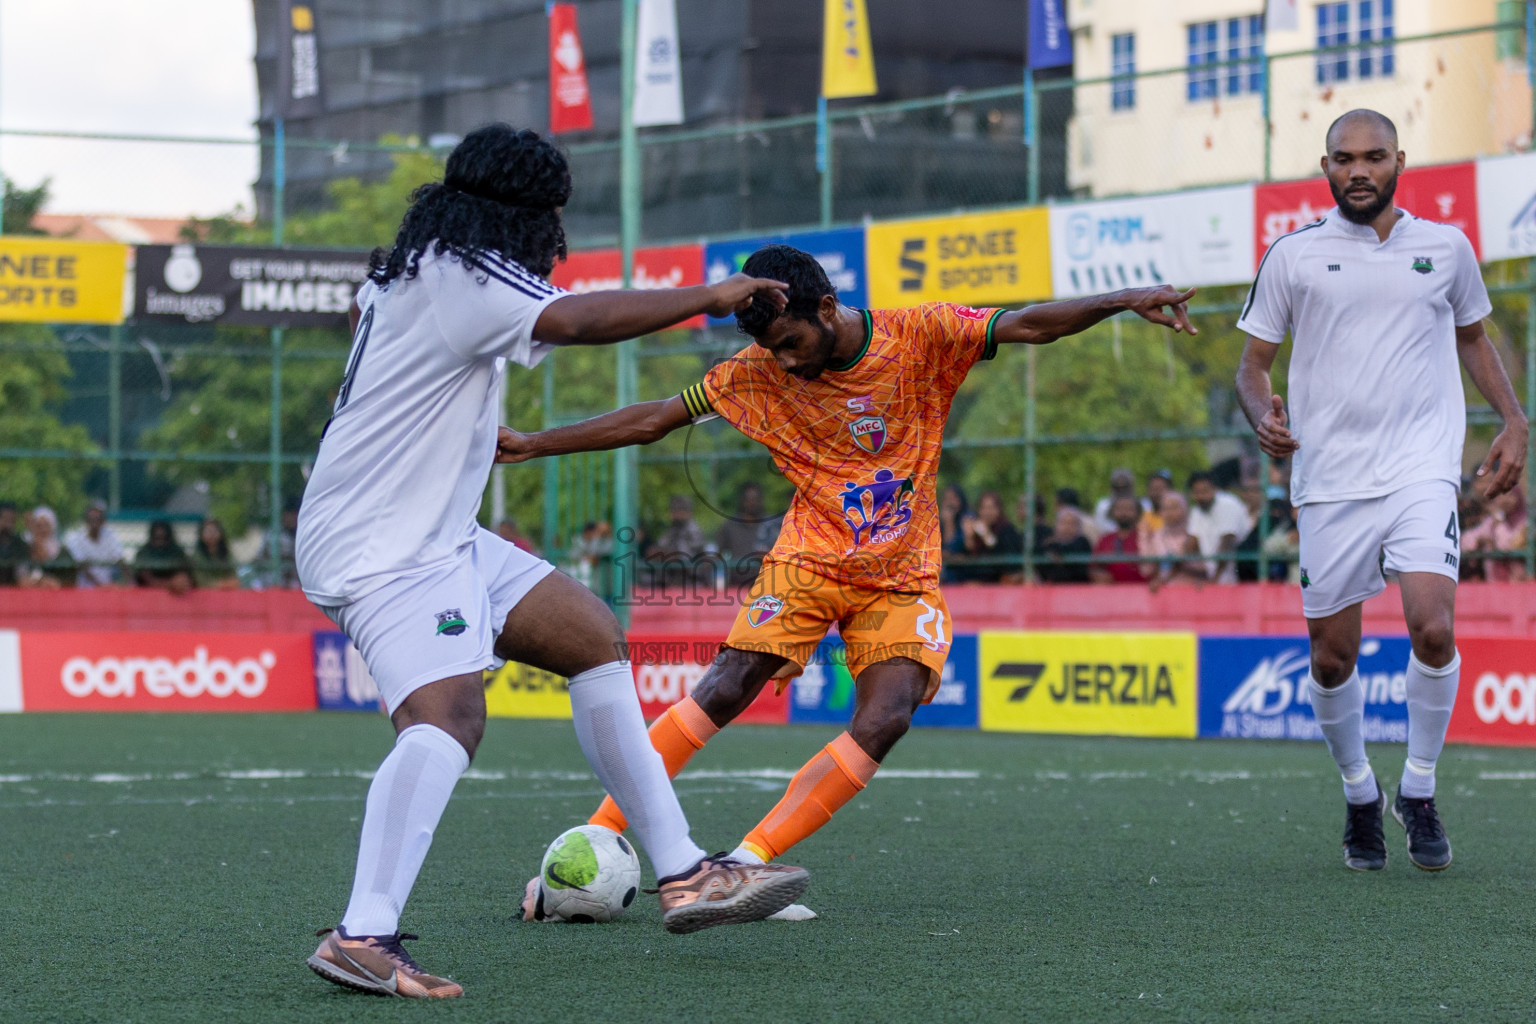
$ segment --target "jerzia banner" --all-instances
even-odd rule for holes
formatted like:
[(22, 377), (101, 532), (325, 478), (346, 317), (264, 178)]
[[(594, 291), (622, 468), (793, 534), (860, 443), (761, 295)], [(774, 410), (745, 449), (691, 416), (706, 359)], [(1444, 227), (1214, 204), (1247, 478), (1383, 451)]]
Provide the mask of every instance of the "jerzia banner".
[(276, 327), (345, 327), (350, 302), (367, 273), (368, 254), (360, 250), (306, 250), (218, 247), (185, 244), (170, 246), (141, 246), (137, 248), (134, 316), (141, 321), (166, 321)]

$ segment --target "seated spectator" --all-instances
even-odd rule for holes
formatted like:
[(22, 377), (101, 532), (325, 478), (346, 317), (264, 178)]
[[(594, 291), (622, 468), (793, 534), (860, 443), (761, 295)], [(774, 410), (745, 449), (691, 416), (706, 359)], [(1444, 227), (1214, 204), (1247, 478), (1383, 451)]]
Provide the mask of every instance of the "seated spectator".
[(583, 526), (579, 535), (573, 539), (568, 551), (567, 572), (588, 588), (599, 594), (607, 594), (609, 587), (607, 572), (610, 566), (613, 549), (613, 534), (611, 524), (606, 521), (589, 521)]
[(191, 562), (192, 577), (197, 587), (211, 589), (235, 589), (239, 587), (238, 569), (230, 553), (226, 531), (220, 520), (206, 517), (199, 526), (197, 540)]
[[(1210, 473), (1198, 470), (1189, 477), (1188, 533), (1196, 538), (1201, 553), (1207, 557), (1234, 554), (1240, 540), (1248, 534), (1253, 525), (1242, 501), (1230, 493), (1218, 490)], [(1207, 575), (1217, 583), (1237, 583), (1236, 565), (1232, 560), (1220, 561), (1211, 558)]]
[(957, 582), (968, 578), (962, 567), (966, 561), (966, 542), (963, 523), (972, 514), (965, 492), (957, 485), (952, 483), (944, 487), (939, 498), (939, 512), (943, 568), (941, 572), (941, 582)]
[(16, 505), (10, 502), (0, 502), (0, 586), (17, 586), (23, 569), (31, 558), (31, 548), (17, 531), (18, 521), (18, 511)]
[(756, 481), (747, 481), (738, 489), (735, 513), (722, 524), (717, 535), (717, 547), (726, 564), (726, 583), (734, 587), (748, 585), (758, 576), (764, 555), (772, 548), (772, 540), (764, 546), (764, 527), (770, 519), (765, 512), (763, 489)]
[[(1041, 583), (1061, 584), (1089, 582), (1089, 568), (1085, 557), (1092, 554), (1092, 544), (1082, 532), (1082, 518), (1078, 511), (1067, 505), (1061, 505), (1057, 510), (1054, 533), (1037, 551), (1036, 573)], [(1066, 557), (1083, 557), (1084, 561), (1066, 562)]]
[(165, 520), (157, 520), (150, 523), (147, 542), (139, 548), (133, 560), (134, 578), (138, 586), (166, 590), (174, 594), (184, 594), (194, 586), (191, 563), (184, 551), (175, 540), (170, 522)]
[(1487, 507), (1482, 497), (1474, 488), (1471, 480), (1464, 477), (1458, 500), (1458, 519), (1462, 554), (1458, 570), (1459, 581), (1485, 580), (1485, 562), (1469, 544), (1468, 535), (1476, 532), (1487, 519)]
[(53, 589), (75, 586), (78, 572), (74, 559), (59, 541), (56, 514), (47, 506), (39, 506), (28, 515), (27, 521), (30, 537), (28, 562), (17, 578), (21, 586)]
[(523, 532), (513, 518), (509, 516), (502, 519), (497, 526), (496, 532), (498, 536), (522, 550), (534, 555), (540, 555), (539, 546)]
[[(1138, 529), (1143, 513), (1140, 503), (1133, 494), (1125, 494), (1115, 498), (1109, 507), (1109, 512), (1114, 529), (1102, 535), (1094, 548), (1094, 553), (1099, 556), (1121, 555), (1138, 556), (1140, 552)], [(1091, 565), (1089, 576), (1093, 583), (1143, 583), (1153, 574), (1153, 564), (1134, 561), (1120, 561)]]
[[(1033, 527), (1029, 550), (1038, 551), (1045, 542), (1049, 540), (1054, 533), (1053, 525), (1047, 513), (1045, 497), (1039, 493), (1033, 496)], [(1029, 512), (1030, 506), (1030, 495), (1021, 493), (1016, 503), (1016, 516), (1021, 532), (1030, 520)]]
[(1151, 504), (1136, 498), (1135, 476), (1130, 469), (1121, 467), (1112, 471), (1110, 478), (1110, 494), (1097, 502), (1093, 517), (1095, 527), (1101, 539), (1105, 534), (1114, 532), (1118, 527), (1111, 513), (1111, 505), (1118, 498), (1127, 497), (1136, 502), (1142, 511), (1151, 511)]
[(125, 555), (120, 540), (107, 524), (106, 506), (100, 502), (92, 502), (86, 509), (83, 524), (64, 536), (64, 544), (80, 567), (77, 585), (82, 588), (114, 586), (120, 582)]
[(260, 550), (260, 561), (264, 563), (265, 577), (273, 587), (298, 588), (300, 584), (295, 561), (295, 539), (299, 516), (299, 505), (291, 502), (281, 512), (280, 527), (276, 535), (277, 564), (272, 564), (273, 536), (270, 529), (264, 534)]
[(1240, 582), (1256, 582), (1259, 578), (1258, 557), (1262, 550), (1266, 557), (1273, 559), (1268, 567), (1268, 581), (1273, 582), (1285, 582), (1290, 576), (1290, 562), (1299, 549), (1299, 533), (1292, 507), (1286, 498), (1268, 500), (1267, 521), (1264, 526), (1265, 533), (1262, 537), (1260, 527), (1257, 523), (1237, 546), (1236, 553), (1247, 557), (1237, 563), (1237, 575)]
[[(1460, 543), (1462, 550), (1487, 554), (1523, 552), (1527, 542), (1528, 519), (1523, 495), (1518, 486), (1495, 498), (1485, 500), (1486, 514), (1476, 526), (1463, 532)], [(1522, 581), (1528, 579), (1524, 562), (1510, 558), (1479, 558), (1482, 568), (1482, 579), (1495, 582)]]
[(1189, 507), (1182, 493), (1170, 491), (1164, 495), (1159, 511), (1163, 521), (1163, 526), (1149, 535), (1141, 554), (1161, 559), (1149, 579), (1150, 589), (1155, 592), (1167, 585), (1185, 583), (1203, 584), (1209, 577), (1206, 563), (1201, 559), (1198, 540), (1188, 531)]
[(663, 586), (671, 586), (706, 582), (713, 574), (713, 567), (702, 558), (706, 551), (706, 543), (702, 529), (694, 518), (692, 500), (685, 495), (674, 495), (669, 501), (669, 526), (660, 533), (645, 553), (645, 559), (651, 565), (655, 580)]
[(1082, 508), (1079, 492), (1073, 488), (1059, 488), (1055, 494), (1055, 502), (1058, 513), (1063, 509), (1067, 509), (1077, 516), (1079, 521), (1079, 533), (1085, 536), (1091, 547), (1097, 536), (1097, 531), (1092, 517)]
[(1172, 486), (1172, 472), (1166, 468), (1154, 471), (1148, 478), (1143, 514), (1138, 527), (1138, 542), (1142, 548), (1146, 547), (1148, 534), (1162, 528), (1163, 522), (1160, 510), (1163, 497), (1169, 492)]
[(1023, 539), (1017, 528), (1005, 517), (1000, 493), (988, 490), (979, 496), (976, 514), (966, 516), (962, 523), (963, 539), (967, 556), (974, 561), (963, 568), (962, 580), (977, 582), (999, 582), (1020, 572)]

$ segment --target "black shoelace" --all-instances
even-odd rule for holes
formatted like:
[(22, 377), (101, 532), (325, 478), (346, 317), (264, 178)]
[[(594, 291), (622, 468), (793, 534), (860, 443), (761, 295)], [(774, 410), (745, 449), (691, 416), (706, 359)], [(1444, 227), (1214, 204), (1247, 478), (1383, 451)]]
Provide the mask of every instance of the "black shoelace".
[(1444, 839), (1444, 833), (1438, 817), (1433, 798), (1404, 798), (1405, 822), (1408, 833), (1415, 843), (1435, 843)]
[(1351, 845), (1365, 852), (1385, 853), (1385, 845), (1380, 824), (1378, 804), (1374, 801), (1370, 803), (1358, 805), (1350, 804), (1346, 840)]

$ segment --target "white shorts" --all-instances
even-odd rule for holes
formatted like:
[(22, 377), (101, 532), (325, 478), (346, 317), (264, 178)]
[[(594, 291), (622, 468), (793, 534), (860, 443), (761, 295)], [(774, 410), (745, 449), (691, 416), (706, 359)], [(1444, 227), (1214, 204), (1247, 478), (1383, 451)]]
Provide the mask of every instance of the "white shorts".
[(391, 715), (415, 689), (436, 681), (493, 667), (496, 662), (492, 648), (510, 612), (555, 566), (480, 528), (468, 559), (424, 571), (402, 575), (347, 605), (321, 608), (354, 643), (377, 683)]
[(1299, 529), (1300, 565), (1304, 615), (1308, 618), (1324, 618), (1381, 593), (1385, 588), (1384, 572), (1389, 578), (1405, 572), (1431, 572), (1458, 579), (1459, 529), (1457, 522), (1457, 487), (1449, 482), (1432, 480), (1413, 484), (1387, 495), (1369, 499), (1309, 504), (1300, 508)]

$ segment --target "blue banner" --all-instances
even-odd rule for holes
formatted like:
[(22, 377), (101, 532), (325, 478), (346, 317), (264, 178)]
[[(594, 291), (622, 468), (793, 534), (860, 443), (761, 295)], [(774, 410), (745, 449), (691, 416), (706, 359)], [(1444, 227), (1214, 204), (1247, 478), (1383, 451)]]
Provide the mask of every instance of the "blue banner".
[[(818, 647), (814, 657), (792, 684), (789, 720), (791, 724), (846, 724), (851, 720), (855, 704), (855, 686), (845, 662), (845, 648), (840, 638), (831, 635)], [(939, 689), (932, 702), (918, 708), (912, 719), (915, 726), (977, 729), (979, 716), (979, 647), (976, 635), (953, 636), (949, 657), (942, 674)]]
[[(1321, 732), (1313, 716), (1309, 693), (1309, 641), (1303, 637), (1213, 637), (1199, 640), (1199, 736), (1204, 737), (1280, 739), (1321, 739)], [(1411, 648), (1407, 637), (1366, 637), (1362, 643), (1358, 669), (1365, 691), (1364, 736), (1368, 742), (1407, 742), (1406, 669)]]
[(1028, 66), (1033, 69), (1040, 69), (1071, 65), (1073, 61), (1072, 40), (1066, 17), (1065, 0), (1029, 0)]
[(343, 633), (336, 631), (316, 631), (313, 635), (314, 665), (318, 708), (325, 710), (365, 711), (378, 712), (381, 708), (379, 691), (361, 656)]
[[(706, 244), (704, 252), (705, 283), (715, 283), (740, 270), (748, 256), (765, 245), (779, 243), (790, 245), (810, 253), (823, 266), (842, 303), (861, 308), (867, 303), (864, 236), (862, 227), (803, 233), (767, 236)], [(734, 318), (709, 318), (712, 325), (734, 325)]]

